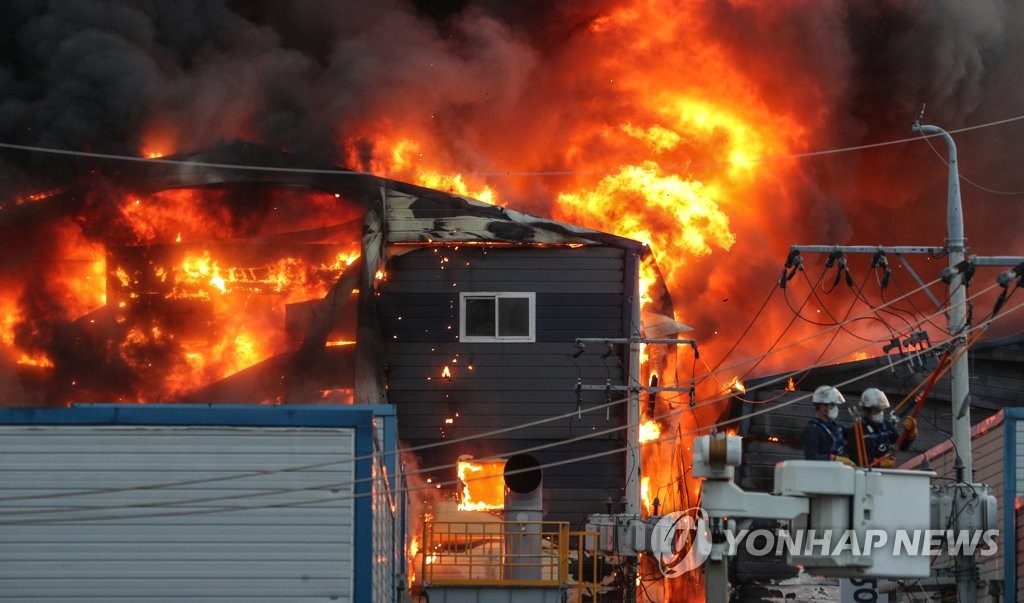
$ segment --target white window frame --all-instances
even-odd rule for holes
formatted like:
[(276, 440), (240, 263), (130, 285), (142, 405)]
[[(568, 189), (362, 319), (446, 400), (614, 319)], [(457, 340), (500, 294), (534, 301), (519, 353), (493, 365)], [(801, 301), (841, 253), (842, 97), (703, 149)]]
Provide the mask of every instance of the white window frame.
[[(459, 334), (460, 342), (471, 343), (506, 343), (510, 342), (533, 343), (536, 339), (536, 294), (532, 292), (460, 292), (459, 297), (460, 318), (459, 323)], [(499, 320), (498, 311), (499, 305), (496, 301), (502, 298), (527, 299), (529, 307), (529, 334), (525, 336), (498, 336), (497, 331)], [(466, 298), (493, 298), (495, 302), (495, 332), (494, 336), (466, 335)]]

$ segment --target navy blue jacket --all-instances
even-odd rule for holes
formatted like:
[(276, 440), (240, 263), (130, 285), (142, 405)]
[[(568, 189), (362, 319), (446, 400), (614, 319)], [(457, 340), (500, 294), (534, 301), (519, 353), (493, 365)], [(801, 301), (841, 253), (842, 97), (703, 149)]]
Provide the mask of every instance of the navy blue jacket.
[[(886, 456), (895, 452), (895, 445), (899, 438), (897, 427), (890, 417), (886, 417), (882, 423), (876, 423), (868, 419), (862, 419), (865, 445), (869, 463), (878, 458)], [(908, 436), (900, 447), (900, 450), (906, 450), (914, 440)]]
[(848, 456), (846, 448), (846, 438), (845, 429), (835, 421), (829, 420), (824, 421), (815, 417), (805, 426), (803, 434), (804, 458), (810, 460), (830, 460), (831, 455)]

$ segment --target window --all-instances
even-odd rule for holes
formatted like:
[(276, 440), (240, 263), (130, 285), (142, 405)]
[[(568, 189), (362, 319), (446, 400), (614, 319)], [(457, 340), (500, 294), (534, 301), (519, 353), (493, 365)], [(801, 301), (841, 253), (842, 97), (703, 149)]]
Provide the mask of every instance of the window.
[(535, 342), (535, 293), (507, 293), (472, 292), (460, 294), (460, 342)]

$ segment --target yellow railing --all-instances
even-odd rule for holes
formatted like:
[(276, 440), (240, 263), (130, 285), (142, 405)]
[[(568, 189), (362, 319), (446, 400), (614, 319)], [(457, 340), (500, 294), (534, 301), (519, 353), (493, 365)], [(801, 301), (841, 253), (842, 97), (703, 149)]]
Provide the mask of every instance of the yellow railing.
[(582, 601), (585, 595), (596, 600), (597, 584), (597, 560), (586, 553), (585, 539), (597, 535), (583, 532), (570, 532), (568, 522), (495, 521), (491, 522), (463, 522), (433, 521), (424, 523), (423, 572), (424, 586), (505, 586), (564, 587), (578, 591), (570, 600)]

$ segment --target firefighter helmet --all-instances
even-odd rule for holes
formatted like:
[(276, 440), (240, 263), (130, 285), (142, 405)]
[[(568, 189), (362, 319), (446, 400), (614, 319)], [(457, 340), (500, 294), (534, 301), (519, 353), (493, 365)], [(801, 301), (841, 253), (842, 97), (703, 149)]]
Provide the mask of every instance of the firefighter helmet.
[(885, 393), (877, 388), (868, 388), (861, 394), (860, 403), (861, 407), (867, 409), (874, 409), (885, 410), (889, 408), (890, 404)]
[(815, 404), (841, 405), (845, 403), (845, 399), (839, 390), (832, 386), (822, 385), (815, 390), (811, 400)]

